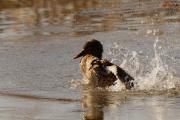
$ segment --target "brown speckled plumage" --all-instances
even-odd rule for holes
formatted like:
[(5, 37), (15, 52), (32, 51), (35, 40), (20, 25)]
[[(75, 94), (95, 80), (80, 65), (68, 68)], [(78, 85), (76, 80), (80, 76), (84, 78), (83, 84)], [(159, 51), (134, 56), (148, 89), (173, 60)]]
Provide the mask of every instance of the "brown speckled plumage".
[[(116, 80), (120, 80), (124, 84), (127, 89), (129, 89), (133, 87), (133, 83), (130, 81), (134, 80), (132, 77), (121, 68), (105, 59), (102, 59), (102, 55), (103, 49), (102, 45), (99, 41), (95, 40), (90, 40), (92, 41), (87, 42), (83, 48), (83, 50), (74, 58), (82, 57), (80, 62), (80, 66), (81, 72), (84, 78), (84, 79), (88, 81), (88, 84), (92, 85), (94, 87), (101, 87), (103, 88), (108, 87), (112, 85), (114, 85)], [(109, 67), (113, 67), (115, 70), (115, 72), (112, 71), (107, 68)]]
[(81, 72), (83, 75), (84, 79), (88, 80), (88, 83), (93, 86), (96, 87), (107, 87), (113, 85), (116, 80), (115, 74), (114, 76), (112, 73), (105, 72), (107, 71), (104, 69), (102, 61), (96, 57), (93, 56), (88, 54), (89, 55), (85, 55), (81, 60), (80, 65)]

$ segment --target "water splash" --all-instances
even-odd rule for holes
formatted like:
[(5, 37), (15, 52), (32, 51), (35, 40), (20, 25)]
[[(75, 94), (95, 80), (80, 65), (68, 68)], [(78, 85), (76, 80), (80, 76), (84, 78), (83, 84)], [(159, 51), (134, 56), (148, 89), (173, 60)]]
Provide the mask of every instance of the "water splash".
[(141, 90), (147, 90), (152, 89), (159, 90), (163, 90), (175, 88), (175, 84), (173, 74), (172, 74), (170, 69), (167, 64), (163, 63), (160, 52), (158, 52), (158, 48), (162, 48), (157, 46), (159, 41), (158, 36), (154, 43), (154, 59), (153, 57), (150, 63), (151, 67), (152, 67), (151, 71), (143, 76), (137, 76), (137, 88)]
[(84, 82), (83, 80), (76, 79), (72, 79), (70, 82), (70, 88), (72, 89), (76, 89), (80, 87), (83, 87), (81, 86), (85, 83)]
[[(163, 56), (164, 53), (161, 46), (159, 44), (158, 46), (159, 40), (158, 36), (155, 40), (153, 47), (154, 49), (154, 55), (150, 60), (150, 57), (145, 55), (143, 52), (130, 51), (124, 48), (119, 48), (118, 44), (116, 43), (114, 43), (113, 48), (109, 48), (108, 51), (107, 55), (115, 57), (116, 58), (111, 60), (111, 61), (117, 63), (121, 63), (121, 65), (120, 66), (132, 74), (135, 78), (135, 89), (138, 90), (157, 90), (159, 91), (164, 90), (168, 90), (174, 88), (176, 88), (176, 83), (175, 78), (172, 71), (173, 71), (172, 68), (170, 68), (166, 62), (164, 62), (161, 56)], [(118, 57), (120, 57), (123, 59), (119, 59), (118, 61)]]

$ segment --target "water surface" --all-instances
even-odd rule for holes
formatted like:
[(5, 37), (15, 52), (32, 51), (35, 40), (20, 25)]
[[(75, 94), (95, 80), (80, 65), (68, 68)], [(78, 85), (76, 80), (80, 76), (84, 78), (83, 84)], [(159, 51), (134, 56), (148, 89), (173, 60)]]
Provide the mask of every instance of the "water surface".
[[(180, 104), (179, 90), (180, 82), (180, 40), (180, 16), (179, 1), (153, 0), (98, 0), (74, 0), (27, 0), (1, 0), (0, 9), (0, 104), (0, 117), (4, 120), (24, 120), (28, 119), (32, 120), (52, 120), (87, 119), (108, 120), (113, 119), (136, 120), (140, 119), (145, 120), (151, 119), (158, 120), (179, 120)], [(137, 86), (135, 90), (122, 92), (84, 90), (81, 82), (82, 77), (79, 70), (79, 61), (72, 59), (78, 52), (86, 41), (93, 38), (100, 40), (105, 46), (104, 57), (119, 65), (125, 69), (136, 78)]]

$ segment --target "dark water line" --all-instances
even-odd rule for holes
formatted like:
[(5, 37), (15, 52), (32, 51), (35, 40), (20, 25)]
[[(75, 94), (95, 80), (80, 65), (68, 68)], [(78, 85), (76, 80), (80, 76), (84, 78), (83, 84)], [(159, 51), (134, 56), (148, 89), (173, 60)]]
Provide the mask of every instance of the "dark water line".
[(77, 99), (65, 98), (53, 98), (41, 96), (34, 95), (22, 94), (14, 93), (4, 92), (0, 92), (0, 96), (3, 96), (12, 97), (25, 99), (34, 100), (47, 101), (62, 102), (78, 102), (81, 100)]

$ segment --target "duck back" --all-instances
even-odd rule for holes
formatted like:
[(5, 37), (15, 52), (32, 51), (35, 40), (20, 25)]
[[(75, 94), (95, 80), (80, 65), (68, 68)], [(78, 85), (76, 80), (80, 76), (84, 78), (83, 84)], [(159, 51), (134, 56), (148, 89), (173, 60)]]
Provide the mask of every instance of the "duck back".
[(111, 72), (107, 72), (104, 66), (103, 65), (102, 60), (94, 56), (90, 55), (85, 55), (87, 56), (82, 57), (80, 64), (80, 68), (83, 75), (85, 81), (89, 84), (95, 87), (104, 87), (102, 88), (108, 87), (115, 84), (116, 79), (117, 80), (115, 75), (112, 73)]

